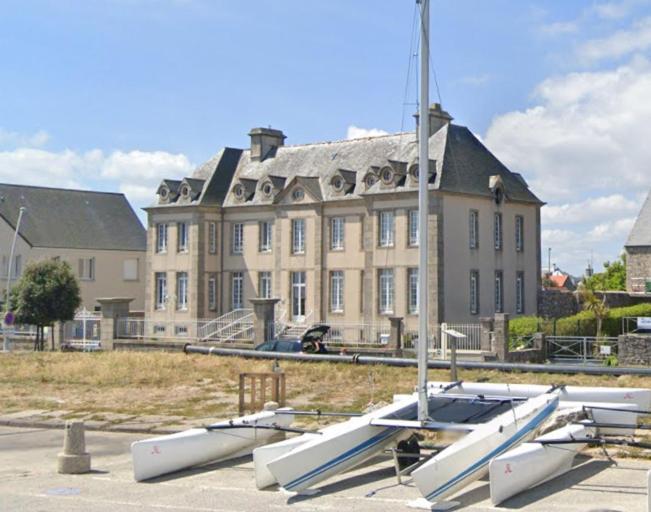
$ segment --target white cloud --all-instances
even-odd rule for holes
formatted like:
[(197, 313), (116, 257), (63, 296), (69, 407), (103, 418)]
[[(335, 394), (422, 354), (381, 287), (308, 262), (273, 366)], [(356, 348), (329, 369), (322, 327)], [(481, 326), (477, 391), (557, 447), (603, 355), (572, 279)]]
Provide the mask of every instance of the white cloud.
[(634, 52), (639, 52), (648, 49), (651, 45), (651, 17), (646, 17), (635, 22), (631, 28), (626, 30), (621, 30), (605, 38), (589, 40), (578, 48), (577, 52), (580, 59), (585, 62), (592, 62), (610, 58), (617, 58), (625, 56)]
[(634, 0), (626, 0), (617, 2), (615, 1), (601, 3), (593, 6), (593, 10), (597, 15), (599, 17), (603, 19), (620, 19), (626, 17), (629, 13), (635, 2)]
[(592, 253), (598, 267), (602, 261), (614, 259), (620, 253), (643, 199), (651, 185), (651, 145), (648, 140), (648, 128), (651, 124), (651, 64), (645, 59), (638, 57), (614, 69), (593, 72), (571, 73), (545, 80), (534, 90), (534, 106), (525, 110), (509, 112), (494, 119), (484, 138), (488, 147), (512, 170), (521, 172), (541, 199), (550, 204), (542, 209), (543, 234), (543, 248), (553, 247), (557, 264), (576, 272), (582, 270)]
[(386, 135), (389, 133), (381, 129), (373, 128), (369, 129), (363, 128), (358, 127), (354, 125), (350, 125), (347, 130), (347, 139), (353, 139), (360, 138), (373, 137)]
[(0, 147), (6, 148), (21, 147), (41, 147), (49, 141), (50, 137), (46, 131), (40, 130), (32, 134), (23, 134), (16, 132), (10, 131), (0, 127)]
[(641, 201), (639, 200), (628, 198), (621, 194), (612, 194), (612, 195), (590, 198), (578, 202), (544, 206), (542, 210), (542, 222), (550, 224), (560, 223), (565, 225), (570, 224), (578, 224), (588, 222), (594, 222), (611, 219), (615, 216), (620, 216), (624, 214), (633, 215), (637, 214), (641, 206)]
[(115, 151), (107, 155), (99, 149), (81, 153), (69, 149), (57, 152), (33, 148), (20, 147), (9, 151), (0, 151), (0, 181), (30, 185), (70, 188), (91, 189), (99, 187), (103, 190), (118, 190), (126, 195), (129, 200), (136, 209), (153, 201), (157, 185), (164, 178), (179, 178), (190, 175), (194, 167), (185, 155), (158, 151), (149, 152), (136, 150), (128, 152)]
[(560, 21), (542, 25), (540, 28), (540, 32), (545, 35), (551, 36), (555, 36), (573, 33), (577, 32), (579, 28), (579, 25), (577, 21)]

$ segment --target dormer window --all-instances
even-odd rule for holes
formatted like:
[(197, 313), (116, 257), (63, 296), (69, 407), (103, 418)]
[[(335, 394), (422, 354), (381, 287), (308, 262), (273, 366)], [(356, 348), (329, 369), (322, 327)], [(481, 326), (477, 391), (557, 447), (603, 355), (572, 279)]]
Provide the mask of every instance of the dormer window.
[(409, 168), (409, 174), (412, 179), (416, 181), (418, 181), (419, 177), (419, 165), (416, 163)]
[(382, 169), (381, 174), (381, 178), (383, 182), (385, 185), (389, 185), (393, 183), (394, 178), (394, 174), (393, 169), (389, 167), (386, 167)]
[(233, 192), (235, 196), (238, 200), (243, 200), (245, 195), (244, 187), (240, 184), (238, 184), (234, 186)]
[(189, 186), (185, 185), (181, 188), (181, 195), (186, 198), (189, 196), (190, 192)]
[(332, 178), (331, 183), (332, 186), (335, 191), (339, 192), (343, 190), (344, 185), (344, 181), (342, 177), (338, 175)]
[(495, 204), (499, 205), (502, 203), (503, 199), (503, 191), (501, 187), (496, 187), (493, 191), (493, 193)]
[(303, 199), (304, 197), (304, 190), (301, 188), (296, 188), (292, 193), (292, 199), (295, 201), (299, 201)]
[(167, 200), (169, 196), (169, 190), (166, 188), (161, 188), (160, 192), (159, 193), (161, 199), (163, 200)]
[(273, 189), (272, 184), (267, 182), (262, 187), (262, 191), (265, 196), (269, 197), (272, 195)]
[(365, 184), (367, 188), (369, 188), (373, 186), (377, 181), (377, 177), (373, 174), (369, 174), (365, 179)]
[(501, 175), (493, 175), (489, 177), (489, 187), (493, 196), (494, 201), (496, 205), (500, 205), (504, 199), (504, 187)]

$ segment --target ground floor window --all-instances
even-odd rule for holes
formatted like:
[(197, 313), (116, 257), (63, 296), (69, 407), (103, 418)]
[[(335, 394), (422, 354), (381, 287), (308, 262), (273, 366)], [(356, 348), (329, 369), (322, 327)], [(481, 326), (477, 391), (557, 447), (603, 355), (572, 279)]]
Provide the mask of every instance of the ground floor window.
[(178, 272), (177, 275), (177, 309), (182, 310), (188, 310), (188, 276), (187, 272)]
[(243, 272), (234, 272), (232, 275), (232, 309), (242, 309), (244, 300), (243, 289)]
[(479, 272), (476, 270), (471, 270), (470, 274), (469, 291), (469, 309), (471, 314), (475, 315), (479, 314)]
[(499, 270), (495, 272), (495, 287), (494, 291), (495, 297), (494, 296), (495, 304), (495, 313), (503, 313), (504, 309), (503, 292), (503, 272)]
[(167, 292), (167, 283), (166, 274), (162, 272), (155, 273), (155, 299), (156, 309), (160, 310), (165, 309), (166, 304)]
[(520, 314), (524, 313), (524, 272), (518, 271), (516, 275), (516, 313)]
[(268, 299), (272, 297), (272, 279), (271, 272), (266, 271), (259, 273), (259, 297)]
[(393, 269), (381, 269), (379, 272), (379, 312), (382, 314), (391, 314), (394, 310), (394, 278)]
[(344, 308), (344, 275), (343, 271), (332, 271), (330, 277), (330, 308), (332, 312), (343, 312)]
[(217, 302), (216, 298), (217, 294), (216, 278), (212, 275), (208, 280), (208, 306), (210, 310), (215, 310), (217, 306)]
[(409, 268), (408, 271), (408, 310), (409, 314), (418, 314), (419, 308), (419, 277), (418, 268)]

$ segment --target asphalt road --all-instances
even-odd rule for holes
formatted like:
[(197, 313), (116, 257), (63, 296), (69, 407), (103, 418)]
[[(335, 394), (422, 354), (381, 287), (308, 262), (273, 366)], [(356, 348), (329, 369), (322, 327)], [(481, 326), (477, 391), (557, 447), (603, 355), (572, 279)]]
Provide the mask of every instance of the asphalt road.
[[(252, 462), (248, 458), (179, 473), (147, 483), (135, 483), (132, 478), (129, 445), (143, 435), (96, 432), (86, 432), (87, 449), (92, 455), (93, 472), (86, 475), (60, 475), (56, 473), (56, 455), (61, 450), (63, 435), (62, 430), (52, 430), (0, 427), (0, 511), (79, 512), (83, 511), (116, 512), (148, 511), (185, 512), (224, 512), (286, 510), (297, 512), (342, 511), (352, 510), (356, 512), (408, 510), (406, 502), (420, 497), (417, 489), (409, 485), (397, 485), (390, 460), (376, 460), (372, 464), (327, 481), (316, 496), (290, 498), (278, 491), (259, 491), (255, 488)], [(616, 467), (606, 460), (581, 457), (576, 468), (571, 472), (512, 499), (498, 509), (490, 505), (487, 481), (479, 481), (455, 498), (462, 503), (457, 510), (478, 511), (493, 510), (611, 512), (644, 512), (647, 504), (646, 475), (651, 465), (643, 461), (620, 460)]]

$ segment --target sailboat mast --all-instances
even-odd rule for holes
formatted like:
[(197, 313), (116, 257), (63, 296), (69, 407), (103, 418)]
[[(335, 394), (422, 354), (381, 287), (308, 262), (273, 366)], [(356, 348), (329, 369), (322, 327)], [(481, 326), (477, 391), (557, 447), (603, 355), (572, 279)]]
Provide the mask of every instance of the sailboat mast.
[(419, 327), (418, 336), (418, 420), (424, 423), (428, 418), (427, 383), (428, 335), (428, 230), (428, 211), (429, 137), (429, 0), (416, 0), (420, 5), (421, 30), (420, 39), (420, 87), (418, 132), (419, 164), (419, 258), (418, 291)]

